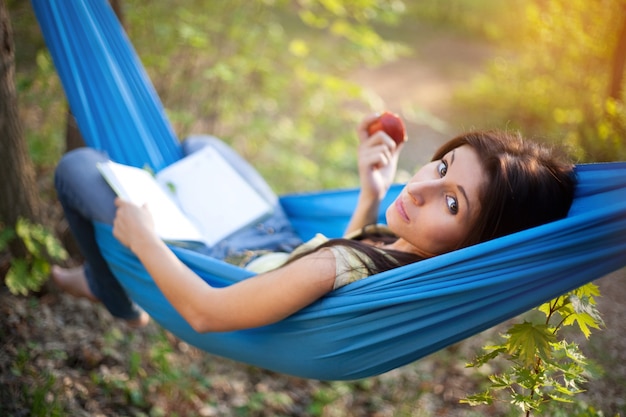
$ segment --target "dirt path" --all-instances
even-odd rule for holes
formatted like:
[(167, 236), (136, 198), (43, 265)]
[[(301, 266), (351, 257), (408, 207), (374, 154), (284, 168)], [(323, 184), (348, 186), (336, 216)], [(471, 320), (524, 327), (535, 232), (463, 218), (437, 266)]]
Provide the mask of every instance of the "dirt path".
[(471, 80), (473, 76), (483, 70), (484, 66), (493, 55), (493, 48), (478, 40), (469, 40), (458, 35), (442, 34), (435, 36), (420, 36), (413, 47), (415, 52), (412, 56), (375, 68), (362, 69), (354, 75), (354, 81), (366, 87), (378, 95), (382, 101), (381, 107), (401, 114), (406, 121), (409, 140), (400, 161), (400, 168), (411, 171), (418, 165), (425, 163), (441, 143), (457, 132), (454, 127), (454, 115), (449, 111), (455, 89), (461, 85)]

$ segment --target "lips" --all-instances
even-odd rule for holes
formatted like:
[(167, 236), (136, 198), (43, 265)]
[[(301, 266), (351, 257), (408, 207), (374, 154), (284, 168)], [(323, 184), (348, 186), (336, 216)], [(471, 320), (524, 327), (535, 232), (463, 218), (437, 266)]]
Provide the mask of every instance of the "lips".
[(400, 215), (407, 223), (410, 222), (410, 218), (409, 218), (404, 206), (404, 204), (401, 197), (398, 197), (395, 201), (394, 205), (396, 209)]

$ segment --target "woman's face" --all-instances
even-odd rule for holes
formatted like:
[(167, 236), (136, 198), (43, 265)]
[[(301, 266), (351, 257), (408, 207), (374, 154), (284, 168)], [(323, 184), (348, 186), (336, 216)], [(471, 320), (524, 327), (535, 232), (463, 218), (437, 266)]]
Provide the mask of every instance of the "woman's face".
[(487, 182), (487, 176), (480, 162), (479, 156), (473, 148), (467, 145), (463, 145), (449, 152), (440, 160), (434, 161), (422, 167), (411, 179), (394, 202), (387, 210), (386, 215), (388, 226), (400, 238), (391, 246), (395, 249), (418, 254), (423, 257), (430, 257), (455, 250), (470, 231), (477, 219), (481, 209), (480, 197), (482, 188)]

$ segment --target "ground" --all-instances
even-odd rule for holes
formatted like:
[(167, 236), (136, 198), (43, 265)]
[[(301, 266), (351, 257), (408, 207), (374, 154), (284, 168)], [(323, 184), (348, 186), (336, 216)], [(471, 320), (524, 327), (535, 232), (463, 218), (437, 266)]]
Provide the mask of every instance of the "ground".
[[(478, 389), (480, 381), (473, 372), (465, 369), (464, 364), (490, 338), (495, 336), (501, 328), (495, 328), (412, 364), (378, 377), (348, 384), (305, 380), (276, 374), (226, 360), (198, 351), (151, 324), (145, 329), (134, 331), (109, 316), (103, 308), (59, 293), (54, 287), (48, 287), (36, 297), (15, 297), (2, 288), (0, 294), (0, 414), (17, 416), (40, 415), (103, 416), (132, 415), (267, 416), (456, 416), (501, 415), (503, 408), (494, 407), (474, 409), (458, 403), (460, 398)], [(401, 166), (408, 171), (422, 163), (451, 132), (449, 105), (454, 87), (468, 80), (490, 57), (491, 51), (479, 42), (460, 42), (453, 37), (439, 37), (418, 45), (416, 55), (382, 67), (360, 71), (353, 77), (377, 92), (390, 110), (411, 115), (407, 124), (410, 139)], [(603, 294), (599, 301), (599, 308), (606, 323), (605, 329), (580, 342), (587, 355), (603, 365), (607, 374), (588, 383), (585, 399), (610, 417), (626, 411), (626, 324), (622, 319), (626, 314), (626, 273), (622, 270), (596, 281)]]

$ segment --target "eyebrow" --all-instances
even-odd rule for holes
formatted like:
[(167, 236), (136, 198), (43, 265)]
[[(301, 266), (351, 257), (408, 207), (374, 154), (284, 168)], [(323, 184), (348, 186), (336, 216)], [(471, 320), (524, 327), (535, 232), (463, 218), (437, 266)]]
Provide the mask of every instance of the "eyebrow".
[[(463, 186), (459, 185), (457, 185), (457, 187), (460, 192), (463, 196), (466, 201), (466, 203), (468, 210), (468, 214), (471, 213), (471, 209), (470, 202)], [(450, 166), (452, 166), (454, 162), (455, 156), (455, 149), (453, 149), (451, 153)]]
[(466, 193), (463, 187), (463, 186), (458, 185), (457, 187), (463, 196), (466, 201), (467, 206), (467, 210), (468, 214), (472, 212), (471, 211), (470, 202)]

